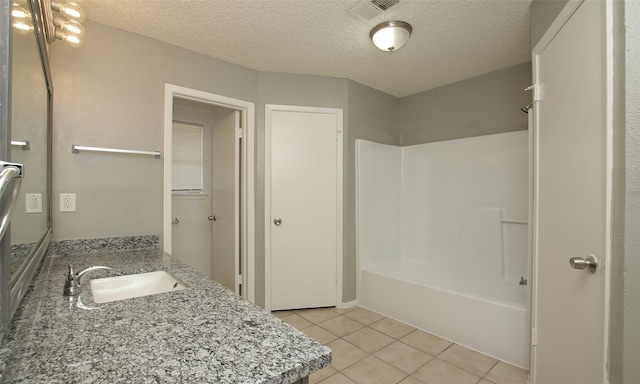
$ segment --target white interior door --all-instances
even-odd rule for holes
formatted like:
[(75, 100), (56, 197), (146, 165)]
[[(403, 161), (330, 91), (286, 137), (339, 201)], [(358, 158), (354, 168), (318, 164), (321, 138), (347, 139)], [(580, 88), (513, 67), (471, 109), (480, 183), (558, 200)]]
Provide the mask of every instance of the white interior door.
[(213, 130), (213, 165), (212, 190), (213, 210), (210, 218), (213, 224), (212, 239), (212, 273), (213, 279), (233, 291), (239, 294), (239, 286), (241, 282), (239, 270), (239, 176), (239, 151), (240, 113), (236, 110), (217, 108), (215, 122)]
[[(550, 32), (548, 42), (540, 44), (534, 49), (534, 79), (541, 93), (535, 105), (533, 223), (533, 254), (534, 262), (532, 358), (531, 370), (532, 384), (563, 383), (598, 384), (606, 383), (606, 355), (608, 316), (608, 302), (607, 298), (610, 212), (608, 146), (610, 127), (607, 116), (607, 70), (606, 61), (607, 39), (605, 1), (569, 2)], [(597, 269), (572, 269), (569, 258), (586, 259), (589, 254), (599, 259)]]
[(268, 110), (268, 119), (270, 127), (270, 193), (268, 225), (270, 263), (267, 267), (270, 275), (270, 310), (301, 308), (337, 306), (338, 253), (341, 248), (340, 234), (341, 208), (340, 204), (341, 186), (340, 160), (341, 115), (334, 110), (320, 112), (316, 109), (311, 111), (299, 110)]

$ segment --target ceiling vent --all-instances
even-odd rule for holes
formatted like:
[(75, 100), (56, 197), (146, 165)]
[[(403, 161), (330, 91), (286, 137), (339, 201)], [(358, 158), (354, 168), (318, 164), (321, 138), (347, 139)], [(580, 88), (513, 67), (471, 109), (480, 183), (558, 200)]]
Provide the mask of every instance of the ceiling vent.
[(349, 10), (347, 13), (355, 17), (364, 21), (368, 21), (380, 15), (392, 7), (399, 3), (399, 0), (364, 0)]

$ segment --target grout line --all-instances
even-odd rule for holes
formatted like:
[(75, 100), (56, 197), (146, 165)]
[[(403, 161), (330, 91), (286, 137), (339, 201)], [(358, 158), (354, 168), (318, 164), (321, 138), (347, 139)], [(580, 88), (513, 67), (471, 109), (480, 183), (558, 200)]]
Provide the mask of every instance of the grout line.
[[(305, 318), (297, 313), (303, 310), (291, 311), (290, 314), (279, 319), (282, 319), (292, 314), (296, 314), (313, 324), (303, 329), (316, 325), (337, 338), (323, 345), (325, 345), (340, 340), (366, 353), (366, 355), (339, 370), (334, 368), (336, 372), (317, 383), (321, 384), (338, 373), (353, 381), (353, 380), (343, 373), (344, 370), (360, 362), (370, 356), (378, 359), (403, 372), (405, 375), (399, 382), (404, 380), (409, 377), (419, 381), (416, 377), (411, 375), (435, 359), (437, 359), (450, 365), (478, 377), (478, 375), (454, 364), (445, 361), (438, 357), (452, 347), (457, 344), (448, 340), (450, 343), (447, 347), (434, 356), (420, 350), (419, 351), (433, 357), (430, 360), (421, 365), (412, 372), (408, 374), (392, 364), (378, 358), (374, 354), (394, 342), (399, 342), (412, 348), (417, 349), (401, 340), (403, 338), (418, 329), (413, 326), (414, 330), (406, 334), (396, 337), (377, 330), (370, 326), (387, 318), (402, 324), (406, 324), (400, 321), (388, 317), (384, 317), (375, 321), (370, 324), (365, 324), (346, 316), (342, 313), (335, 311), (338, 315), (318, 323)], [(344, 338), (365, 328), (369, 328), (378, 332), (392, 339), (393, 341), (372, 353), (365, 351), (361, 348), (345, 339)], [(320, 323), (340, 317), (340, 316), (353, 321), (363, 326), (354, 331), (341, 336), (337, 335), (331, 331), (321, 326)], [(479, 380), (475, 383), (479, 383), (483, 380), (492, 383), (494, 382), (486, 378), (489, 373), (497, 366), (500, 361), (496, 359), (496, 362), (487, 371), (483, 376), (479, 376)], [(359, 307), (353, 307), (354, 309)]]

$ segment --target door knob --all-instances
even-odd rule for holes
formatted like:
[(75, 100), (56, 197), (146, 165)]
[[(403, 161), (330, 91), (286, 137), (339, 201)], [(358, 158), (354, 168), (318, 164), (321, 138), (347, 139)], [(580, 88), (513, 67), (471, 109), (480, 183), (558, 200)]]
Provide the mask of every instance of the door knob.
[(274, 223), (276, 226), (280, 226), (282, 223), (282, 219), (280, 218), (276, 218), (275, 220), (274, 218)]
[(571, 267), (575, 269), (583, 269), (588, 268), (592, 272), (596, 271), (598, 265), (598, 261), (594, 255), (589, 255), (585, 258), (581, 257), (576, 257), (570, 258), (569, 262)]
[(214, 216), (208, 216), (208, 220), (211, 221), (216, 221), (217, 219), (216, 215), (212, 215)]

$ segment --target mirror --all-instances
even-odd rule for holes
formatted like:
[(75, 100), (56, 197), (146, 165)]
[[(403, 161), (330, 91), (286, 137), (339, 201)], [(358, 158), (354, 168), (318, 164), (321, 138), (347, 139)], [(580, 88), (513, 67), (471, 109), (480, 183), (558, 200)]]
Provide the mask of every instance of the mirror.
[[(20, 193), (15, 203), (11, 217), (11, 247), (10, 278), (12, 287), (22, 271), (26, 268), (27, 262), (47, 234), (50, 224), (48, 182), (49, 136), (49, 91), (38, 38), (38, 29), (34, 27), (32, 7), (28, 0), (14, 0), (12, 7), (12, 26), (20, 22), (31, 29), (12, 28), (11, 63), (11, 144), (10, 161), (24, 164), (25, 173)], [(20, 17), (20, 12), (25, 12), (27, 18)]]
[[(15, 0), (11, 2), (2, 2), (0, 13), (0, 65), (3, 69), (0, 73), (0, 160), (24, 164), (21, 190), (12, 210), (9, 229), (0, 241), (0, 334), (3, 335), (28, 288), (48, 248), (51, 236), (50, 204), (51, 186), (51, 113), (52, 87), (44, 28), (42, 0)], [(33, 201), (27, 214), (27, 195)], [(14, 24), (22, 24), (22, 28), (16, 28)], [(9, 201), (2, 197), (0, 203)], [(27, 16), (20, 17), (21, 13)]]

